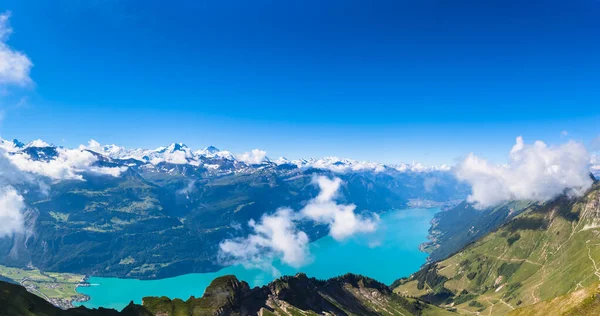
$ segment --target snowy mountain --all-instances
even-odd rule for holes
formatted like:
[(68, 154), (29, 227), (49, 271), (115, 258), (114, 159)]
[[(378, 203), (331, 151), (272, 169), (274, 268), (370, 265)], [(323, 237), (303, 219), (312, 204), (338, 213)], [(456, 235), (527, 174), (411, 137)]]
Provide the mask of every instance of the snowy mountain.
[(419, 163), (388, 165), (376, 162), (360, 161), (345, 158), (331, 157), (289, 160), (283, 157), (273, 160), (267, 157), (264, 151), (257, 149), (237, 155), (227, 150), (221, 150), (213, 146), (194, 150), (182, 143), (175, 143), (154, 149), (130, 149), (115, 145), (102, 145), (92, 139), (87, 145), (81, 145), (75, 149), (71, 149), (55, 146), (38, 139), (25, 144), (17, 140), (8, 140), (0, 139), (0, 148), (5, 150), (9, 159), (23, 170), (44, 175), (57, 179), (64, 177), (69, 178), (75, 178), (77, 174), (86, 171), (105, 174), (118, 175), (130, 167), (139, 167), (151, 170), (171, 170), (176, 165), (186, 165), (206, 170), (211, 173), (229, 173), (250, 172), (264, 168), (297, 168), (303, 170), (312, 169), (327, 170), (337, 173), (345, 173), (368, 172), (377, 173), (386, 171), (407, 172), (418, 172), (449, 171), (450, 167), (445, 165), (437, 166), (425, 166)]
[[(283, 157), (271, 161), (264, 151), (257, 149), (245, 153), (237, 154), (211, 146), (201, 149), (194, 150), (182, 143), (174, 143), (154, 149), (130, 149), (115, 145), (102, 145), (93, 140), (74, 149), (55, 146), (38, 139), (25, 144), (17, 140), (0, 139), (0, 149), (4, 150), (8, 158), (22, 170), (43, 175), (55, 179), (67, 179), (80, 178), (81, 172), (88, 172), (118, 176), (124, 171), (132, 167), (145, 169), (149, 171), (175, 173), (186, 166), (207, 174), (220, 175), (232, 173), (249, 173), (266, 168), (307, 170), (311, 169), (324, 170), (339, 174), (354, 173), (416, 173), (449, 172), (452, 168), (446, 164), (427, 166), (417, 162), (396, 164), (386, 164), (331, 156), (318, 159), (313, 158), (289, 160)], [(590, 171), (596, 175), (600, 175), (600, 168), (596, 156), (592, 156)]]
[[(216, 257), (219, 243), (226, 238), (248, 232), (249, 222), (284, 207), (300, 209), (304, 203), (317, 195), (315, 180), (320, 177), (339, 178), (342, 184), (339, 200), (355, 205), (357, 213), (367, 212), (380, 213), (413, 205), (443, 206), (465, 198), (469, 188), (456, 180), (446, 167), (425, 167), (416, 163), (395, 166), (333, 157), (291, 160), (283, 158), (271, 160), (264, 151), (257, 149), (237, 155), (211, 146), (201, 149), (193, 149), (179, 142), (154, 149), (130, 149), (114, 145), (102, 145), (94, 141), (76, 148), (66, 148), (49, 144), (39, 140), (28, 143), (0, 139), (0, 159), (4, 159), (3, 174), (22, 198), (24, 230), (5, 243), (0, 243), (0, 255), (0, 264), (24, 267), (30, 263), (44, 270), (75, 272), (96, 275), (149, 278), (166, 277), (185, 273), (215, 271), (220, 267)], [(323, 225), (308, 225), (305, 229), (310, 238), (321, 238), (327, 231)], [(133, 264), (120, 264), (126, 258), (133, 258)]]

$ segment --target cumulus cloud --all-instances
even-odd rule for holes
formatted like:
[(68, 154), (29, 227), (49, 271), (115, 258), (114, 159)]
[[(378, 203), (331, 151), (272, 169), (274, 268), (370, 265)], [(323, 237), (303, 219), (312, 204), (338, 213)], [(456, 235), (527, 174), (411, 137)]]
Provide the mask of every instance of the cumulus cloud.
[(472, 187), (472, 192), (468, 200), (480, 208), (491, 207), (507, 200), (524, 200), (547, 201), (565, 192), (576, 195), (581, 195), (593, 184), (589, 176), (590, 156), (583, 144), (571, 141), (558, 146), (548, 146), (539, 140), (530, 145), (525, 144), (522, 137), (518, 137), (515, 144), (509, 154), (509, 164), (500, 166), (495, 165), (471, 153), (457, 167), (455, 172), (458, 179), (469, 183)]
[(0, 238), (11, 236), (15, 233), (22, 232), (24, 229), (24, 223), (23, 212), (25, 208), (25, 204), (21, 195), (10, 185), (0, 189)]
[(188, 156), (186, 152), (179, 150), (175, 150), (177, 151), (169, 152), (165, 152), (162, 157), (157, 157), (152, 159), (150, 162), (155, 165), (161, 162), (165, 162), (175, 164), (187, 164), (188, 162)]
[(250, 152), (246, 152), (242, 154), (237, 155), (236, 158), (240, 161), (244, 162), (247, 164), (259, 164), (267, 160), (266, 153), (267, 152), (259, 149), (254, 149)]
[(328, 225), (330, 235), (336, 240), (343, 240), (354, 234), (374, 231), (379, 220), (378, 215), (362, 216), (354, 213), (356, 206), (352, 204), (344, 205), (335, 203), (342, 181), (338, 178), (330, 179), (323, 176), (313, 178), (313, 183), (320, 187), (320, 193), (297, 213), (288, 208), (281, 208), (271, 215), (263, 215), (258, 223), (253, 220), (249, 221), (248, 225), (254, 232), (247, 237), (224, 240), (220, 245), (219, 257), (224, 264), (240, 264), (272, 271), (275, 276), (278, 272), (271, 263), (277, 258), (287, 265), (298, 268), (310, 262), (311, 258), (308, 246), (309, 240), (306, 233), (298, 229), (298, 223), (308, 221)]
[(98, 153), (104, 154), (105, 152), (104, 148), (100, 143), (93, 139), (92, 139), (88, 141), (88, 145), (87, 146), (83, 145), (80, 145), (78, 149), (83, 150), (87, 149)]
[(86, 150), (72, 149), (56, 148), (57, 156), (46, 160), (33, 160), (26, 152), (18, 152), (8, 155), (9, 160), (22, 171), (28, 172), (48, 177), (55, 180), (83, 180), (82, 172), (89, 172), (117, 177), (123, 172), (127, 170), (127, 167), (101, 167), (94, 165), (98, 158), (92, 153)]
[[(254, 233), (244, 238), (238, 238), (223, 241), (220, 245), (220, 256), (224, 263), (228, 263), (233, 264), (240, 263), (246, 266), (257, 267), (263, 269), (269, 268), (274, 269), (271, 264), (274, 257), (279, 257), (283, 263), (287, 264), (294, 267), (299, 267), (310, 261), (310, 255), (308, 247), (309, 239), (306, 233), (298, 229), (295, 220), (296, 216), (292, 210), (288, 208), (283, 208), (271, 215), (263, 215), (258, 223), (251, 219), (248, 224), (253, 229)], [(273, 270), (273, 274), (278, 274), (278, 271)]]
[(10, 85), (25, 86), (33, 82), (30, 77), (30, 70), (33, 65), (29, 58), (24, 53), (14, 50), (6, 43), (10, 36), (13, 30), (9, 25), (10, 12), (6, 12), (1, 14), (0, 15), (0, 85)]
[(337, 196), (340, 187), (342, 182), (339, 178), (330, 179), (324, 176), (317, 176), (312, 181), (317, 184), (321, 190), (318, 196), (307, 204), (301, 211), (304, 216), (318, 223), (329, 225), (330, 231), (330, 235), (337, 240), (343, 240), (357, 233), (367, 232), (371, 232), (375, 230), (379, 217), (375, 214), (369, 217), (362, 216), (355, 213), (356, 206), (352, 204), (347, 205), (337, 204), (334, 200)]
[[(35, 181), (31, 175), (24, 173), (15, 166), (7, 157), (4, 150), (0, 148), (0, 238), (12, 236), (12, 234), (24, 231), (24, 219), (23, 212), (26, 208), (22, 197), (15, 188), (15, 185), (19, 185), (28, 182)], [(43, 183), (39, 183), (41, 192), (46, 189)]]

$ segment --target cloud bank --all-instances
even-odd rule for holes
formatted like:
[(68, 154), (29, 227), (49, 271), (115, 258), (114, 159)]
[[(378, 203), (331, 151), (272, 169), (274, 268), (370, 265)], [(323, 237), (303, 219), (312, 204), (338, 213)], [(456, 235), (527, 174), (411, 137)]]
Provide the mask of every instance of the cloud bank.
[(265, 151), (258, 149), (254, 149), (250, 152), (247, 152), (237, 155), (237, 159), (247, 164), (259, 164), (267, 160), (266, 151)]
[(313, 178), (313, 183), (320, 187), (320, 193), (298, 212), (288, 208), (280, 208), (273, 214), (262, 216), (259, 222), (250, 219), (248, 225), (252, 232), (249, 236), (225, 240), (220, 245), (219, 258), (223, 264), (240, 264), (272, 271), (273, 275), (280, 274), (273, 266), (273, 261), (278, 258), (283, 263), (296, 268), (303, 266), (311, 261), (311, 257), (308, 245), (310, 241), (306, 233), (297, 228), (299, 223), (307, 221), (328, 225), (330, 235), (336, 240), (343, 240), (357, 233), (371, 232), (375, 230), (379, 219), (378, 215), (364, 216), (359, 215), (354, 212), (356, 206), (352, 204), (346, 205), (335, 203), (342, 181), (338, 178), (330, 179), (323, 176)]
[(490, 207), (509, 200), (523, 200), (546, 201), (566, 192), (575, 195), (580, 195), (590, 188), (592, 181), (589, 176), (590, 156), (587, 150), (583, 144), (571, 141), (558, 146), (548, 146), (543, 142), (537, 141), (530, 145), (525, 144), (522, 137), (518, 137), (515, 144), (509, 153), (509, 164), (501, 166), (495, 165), (471, 153), (457, 167), (455, 172), (458, 179), (469, 183), (472, 187), (472, 193), (467, 199), (479, 208)]
[(7, 155), (11, 162), (22, 171), (28, 172), (48, 177), (55, 180), (83, 180), (81, 173), (88, 172), (117, 177), (123, 172), (127, 170), (127, 167), (101, 167), (94, 165), (98, 160), (97, 156), (86, 150), (72, 149), (56, 148), (57, 156), (52, 159), (44, 160), (33, 160), (26, 152), (18, 152)]
[(12, 29), (9, 25), (10, 12), (6, 12), (1, 14), (0, 15), (0, 84), (7, 85), (25, 86), (33, 82), (30, 77), (30, 70), (33, 65), (29, 58), (24, 54), (13, 49), (6, 43), (12, 33)]

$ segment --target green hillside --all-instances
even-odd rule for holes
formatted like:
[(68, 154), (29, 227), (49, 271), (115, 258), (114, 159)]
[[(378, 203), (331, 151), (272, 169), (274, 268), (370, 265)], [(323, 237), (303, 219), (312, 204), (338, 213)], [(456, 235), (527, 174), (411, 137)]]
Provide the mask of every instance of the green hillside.
[(468, 314), (478, 312), (483, 314), (502, 315), (521, 307), (526, 306), (589, 287), (600, 280), (600, 186), (597, 182), (585, 196), (578, 198), (561, 197), (555, 200), (539, 206), (532, 206), (493, 232), (473, 243), (454, 255), (444, 260), (427, 265), (409, 278), (396, 281), (394, 285), (394, 291), (402, 295), (418, 297), (441, 306), (456, 308), (461, 313)]
[(564, 316), (575, 316), (600, 315), (600, 289), (597, 282), (591, 286), (571, 292), (567, 294), (548, 300), (515, 310), (509, 313), (509, 316), (545, 316), (549, 315)]

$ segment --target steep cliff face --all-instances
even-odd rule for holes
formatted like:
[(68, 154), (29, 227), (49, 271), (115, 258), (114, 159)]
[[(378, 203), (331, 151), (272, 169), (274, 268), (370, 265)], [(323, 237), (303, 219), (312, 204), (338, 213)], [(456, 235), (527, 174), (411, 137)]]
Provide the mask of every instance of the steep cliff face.
[(501, 315), (522, 307), (534, 304), (589, 287), (600, 280), (600, 184), (596, 183), (583, 197), (562, 196), (550, 202), (531, 207), (502, 226), (449, 258), (426, 266), (409, 278), (399, 280), (394, 284), (396, 293), (418, 297), (441, 306), (451, 306), (464, 313), (480, 312)]

